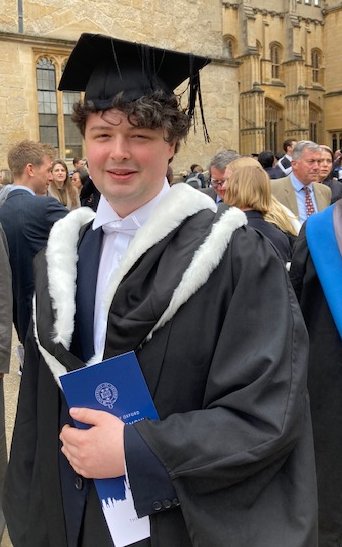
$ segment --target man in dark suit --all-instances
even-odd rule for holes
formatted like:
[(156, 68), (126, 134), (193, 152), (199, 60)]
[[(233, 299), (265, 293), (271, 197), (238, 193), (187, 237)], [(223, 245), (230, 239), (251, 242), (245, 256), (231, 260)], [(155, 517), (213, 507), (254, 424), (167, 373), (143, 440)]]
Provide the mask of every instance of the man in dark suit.
[[(298, 218), (302, 224), (313, 212), (321, 211), (331, 203), (331, 192), (330, 188), (317, 182), (319, 177), (321, 156), (321, 149), (319, 145), (311, 141), (299, 141), (294, 148), (293, 152), (292, 167), (292, 171), (289, 176), (275, 180), (271, 180), (271, 185), (272, 193), (280, 202), (291, 210)], [(309, 207), (307, 200), (309, 198)]]
[(67, 214), (67, 209), (53, 198), (46, 196), (54, 151), (51, 147), (31, 141), (26, 140), (13, 145), (8, 154), (8, 165), (13, 174), (14, 182), (5, 202), (0, 208), (0, 220), (7, 238), (9, 249), (10, 263), (12, 271), (13, 305), (13, 321), (20, 341), (23, 345), (31, 316), (34, 285), (33, 280), (32, 261), (37, 252), (45, 246), (52, 226), (58, 220)]
[[(199, 86), (199, 70), (209, 62), (206, 58), (92, 34), (83, 34), (70, 56), (59, 86), (61, 90), (85, 89), (85, 98), (75, 106), (74, 118), (84, 137), (91, 176), (102, 194), (96, 214), (84, 207), (70, 213), (52, 228), (46, 252), (36, 256), (35, 337), (31, 331), (27, 338), (27, 359), (23, 374), (5, 493), (5, 514), (13, 545), (41, 547), (109, 547), (114, 545), (102, 511), (112, 510), (119, 524), (110, 528), (124, 531), (121, 545), (176, 547), (237, 545), (247, 547), (315, 547), (315, 479), (306, 383), (307, 338), (302, 317), (279, 256), (266, 238), (247, 226), (245, 214), (237, 208), (217, 207), (211, 198), (185, 184), (169, 185), (165, 176), (169, 163), (189, 129)], [(101, 360), (134, 350), (161, 420), (137, 420), (128, 424), (107, 412), (85, 408), (67, 411), (58, 376), (87, 363)], [(92, 478), (118, 477), (127, 474), (130, 493), (126, 500), (106, 499), (103, 504), (97, 495)], [(189, 111), (184, 111), (173, 90), (189, 77)], [(130, 497), (136, 516), (122, 521)], [(95, 427), (76, 430), (70, 416)], [(134, 538), (129, 533), (136, 522), (147, 525)], [(136, 409), (136, 398), (130, 385), (132, 408)]]
[(215, 155), (211, 160), (208, 167), (209, 175), (209, 187), (201, 190), (205, 194), (211, 197), (216, 203), (223, 202), (225, 191), (223, 187), (225, 180), (224, 176), (227, 165), (232, 161), (238, 158), (239, 156), (236, 151), (232, 150), (222, 150)]

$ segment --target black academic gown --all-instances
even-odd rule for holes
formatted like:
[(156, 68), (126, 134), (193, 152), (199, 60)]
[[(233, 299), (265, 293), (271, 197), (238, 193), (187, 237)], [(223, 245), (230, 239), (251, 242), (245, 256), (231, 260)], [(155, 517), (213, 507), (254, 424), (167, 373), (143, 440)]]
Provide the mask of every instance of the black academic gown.
[[(165, 219), (157, 215), (155, 226), (140, 228), (129, 249), (130, 259), (114, 294), (109, 299), (108, 324), (104, 358), (135, 348), (145, 378), (160, 417), (160, 421), (143, 421), (133, 426), (167, 471), (180, 503), (156, 511), (154, 492), (140, 486), (149, 482), (135, 455), (127, 451), (126, 458), (132, 490), (138, 513), (150, 514), (151, 539), (141, 544), (156, 547), (221, 547), (225, 545), (245, 547), (316, 547), (316, 494), (310, 419), (306, 389), (307, 336), (303, 321), (283, 263), (264, 236), (247, 227), (241, 227), (244, 215), (235, 209), (225, 211), (212, 231), (213, 211), (204, 209), (178, 221), (175, 227), (146, 250), (146, 239), (163, 231)], [(58, 435), (60, 427), (60, 396), (55, 377), (68, 366), (77, 366), (77, 359), (62, 347), (81, 348), (83, 340), (82, 328), (65, 325), (58, 310), (66, 303), (66, 295), (58, 303), (58, 287), (54, 292), (47, 280), (45, 255), (38, 257), (36, 317), (38, 348), (33, 336), (29, 338), (5, 493), (6, 519), (15, 547), (67, 547), (58, 462)], [(91, 487), (86, 499), (82, 545), (109, 545), (99, 503)], [(64, 272), (54, 278), (57, 284), (62, 275), (72, 272), (75, 260), (58, 261), (58, 249), (51, 253)], [(99, 249), (80, 244), (80, 254), (84, 258)], [(94, 302), (91, 275), (87, 293), (81, 297)], [(183, 189), (172, 192), (181, 196), (174, 213), (184, 206)], [(192, 203), (200, 193), (188, 188)], [(172, 210), (164, 200), (162, 211)], [(51, 339), (53, 322), (55, 338)], [(50, 297), (55, 301), (53, 312)]]
[(308, 380), (313, 428), (317, 473), (319, 512), (319, 547), (339, 547), (342, 543), (342, 396), (342, 342), (330, 311), (314, 266), (307, 244), (304, 223), (296, 243), (290, 273), (291, 279), (300, 303), (309, 334), (310, 340), (310, 346)]

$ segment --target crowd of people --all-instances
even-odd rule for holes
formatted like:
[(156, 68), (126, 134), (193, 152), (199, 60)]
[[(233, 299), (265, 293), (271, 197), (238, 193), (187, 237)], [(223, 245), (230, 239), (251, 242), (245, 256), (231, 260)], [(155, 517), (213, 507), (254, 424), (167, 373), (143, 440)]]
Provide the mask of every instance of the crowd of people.
[[(342, 540), (342, 466), (340, 462), (342, 407), (339, 391), (342, 386), (342, 301), (339, 276), (342, 269), (342, 184), (336, 176), (336, 158), (329, 147), (309, 141), (285, 140), (283, 156), (277, 160), (267, 149), (255, 157), (240, 155), (236, 150), (220, 150), (211, 160), (207, 170), (195, 163), (178, 183), (170, 165), (191, 125), (198, 96), (201, 109), (200, 74), (210, 59), (91, 34), (82, 34), (65, 67), (58, 89), (84, 91), (84, 99), (74, 105), (73, 119), (83, 136), (88, 161), (74, 157), (72, 173), (49, 145), (26, 140), (16, 143), (8, 152), (8, 176), (0, 193), (0, 444), (1, 536), (6, 522), (14, 547), (111, 547), (120, 535), (120, 545), (167, 547), (338, 547)], [(119, 416), (93, 406), (69, 409), (61, 386), (60, 376), (134, 350), (159, 418), (124, 422)], [(24, 354), (16, 420), (7, 470), (2, 378), (9, 368), (12, 321)], [(100, 500), (93, 481), (123, 477), (127, 488), (123, 497)], [(120, 394), (104, 375), (99, 386), (107, 407), (112, 408)], [(173, 90), (189, 77), (189, 104), (186, 110)], [(131, 393), (131, 414), (138, 416), (136, 393)], [(135, 516), (124, 520), (127, 505)]]

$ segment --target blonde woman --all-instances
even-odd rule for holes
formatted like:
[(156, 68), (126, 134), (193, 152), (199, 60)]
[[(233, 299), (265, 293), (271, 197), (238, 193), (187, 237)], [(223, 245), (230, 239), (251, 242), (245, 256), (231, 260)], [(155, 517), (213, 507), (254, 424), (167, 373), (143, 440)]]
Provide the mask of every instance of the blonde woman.
[(284, 232), (289, 235), (296, 237), (300, 231), (301, 225), (298, 219), (291, 210), (284, 206), (275, 196), (271, 195), (271, 203), (270, 208), (266, 214), (265, 213), (264, 219), (274, 224)]
[(59, 159), (52, 162), (52, 172), (51, 170), (52, 179), (49, 186), (48, 194), (56, 199), (70, 210), (80, 207), (80, 201), (77, 189), (72, 184), (68, 172), (67, 166), (63, 160)]
[(286, 234), (274, 223), (265, 219), (266, 215), (270, 212), (272, 205), (271, 189), (268, 175), (257, 160), (249, 157), (243, 157), (235, 160), (228, 165), (225, 173), (226, 181), (224, 185), (225, 191), (224, 202), (229, 205), (237, 207), (244, 211), (247, 217), (249, 225), (261, 232), (269, 239), (279, 252), (285, 263), (290, 261), (292, 253), (290, 242)]

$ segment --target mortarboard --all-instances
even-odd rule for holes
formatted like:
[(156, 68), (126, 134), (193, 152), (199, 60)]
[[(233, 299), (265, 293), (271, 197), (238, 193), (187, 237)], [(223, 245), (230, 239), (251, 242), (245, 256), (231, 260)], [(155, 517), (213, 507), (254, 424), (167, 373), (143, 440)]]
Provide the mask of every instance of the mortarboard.
[(210, 59), (192, 54), (173, 51), (133, 42), (126, 41), (99, 34), (84, 33), (80, 37), (67, 62), (60, 81), (58, 89), (64, 91), (85, 91), (85, 101), (94, 105), (97, 110), (104, 110), (110, 108), (113, 99), (118, 93), (122, 93), (123, 100), (132, 101), (158, 90), (162, 90), (171, 95), (175, 89), (184, 81), (189, 78), (187, 113), (191, 119), (194, 114), (195, 103), (198, 95), (206, 138), (208, 136), (205, 127), (199, 75), (199, 70), (209, 63)]

